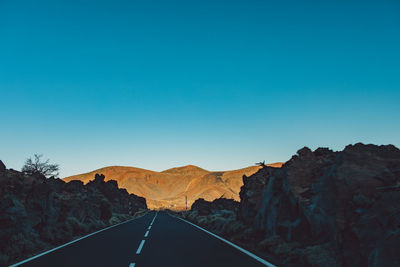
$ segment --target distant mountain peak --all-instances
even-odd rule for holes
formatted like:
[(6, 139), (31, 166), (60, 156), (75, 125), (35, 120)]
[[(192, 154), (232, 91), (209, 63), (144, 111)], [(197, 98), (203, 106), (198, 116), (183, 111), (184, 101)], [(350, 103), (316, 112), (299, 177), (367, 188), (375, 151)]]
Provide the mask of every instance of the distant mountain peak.
[(164, 173), (178, 173), (195, 172), (202, 172), (206, 173), (210, 172), (206, 170), (194, 165), (187, 165), (185, 166), (172, 168), (162, 171)]
[(200, 198), (211, 201), (224, 195), (224, 197), (239, 200), (239, 195), (240, 187), (243, 186), (243, 175), (250, 176), (259, 170), (261, 166), (252, 166), (237, 170), (223, 171), (209, 171), (194, 165), (188, 165), (169, 169), (160, 172), (133, 167), (115, 166), (106, 167), (89, 172), (64, 178), (64, 181), (80, 180), (85, 183), (91, 181), (96, 173), (105, 175), (105, 181), (111, 180), (116, 180), (121, 188), (125, 188), (130, 193), (146, 198), (147, 207), (154, 209), (167, 208), (175, 210), (181, 210), (186, 208), (186, 198), (188, 207), (196, 200)]

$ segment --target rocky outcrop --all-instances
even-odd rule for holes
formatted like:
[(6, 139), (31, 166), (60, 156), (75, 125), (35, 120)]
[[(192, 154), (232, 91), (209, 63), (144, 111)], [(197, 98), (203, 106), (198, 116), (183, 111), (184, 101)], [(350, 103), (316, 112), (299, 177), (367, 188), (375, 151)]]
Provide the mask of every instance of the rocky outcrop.
[(147, 208), (145, 199), (128, 193), (125, 189), (120, 189), (115, 181), (104, 182), (104, 176), (96, 174), (95, 180), (85, 185), (80, 181), (72, 181), (67, 183), (59, 179), (47, 179), (40, 174), (30, 175), (16, 171), (3, 169), (0, 173), (0, 266), (8, 264), (33, 255), (39, 252), (72, 240), (74, 238), (94, 231), (120, 221), (128, 219), (140, 210)]
[(191, 207), (192, 212), (193, 211), (197, 211), (199, 215), (206, 215), (214, 213), (220, 210), (225, 210), (232, 211), (236, 213), (239, 207), (239, 202), (236, 201), (232, 199), (228, 199), (222, 198), (216, 199), (212, 202), (204, 200), (205, 199), (199, 198), (201, 199), (196, 200)]
[(393, 146), (381, 146), (357, 144), (347, 146), (342, 152), (335, 152), (322, 148), (312, 151), (306, 147), (302, 149), (281, 168), (265, 167), (250, 177), (243, 176), (244, 184), (240, 192), (241, 203), (239, 208), (238, 217), (245, 225), (263, 233), (266, 239), (259, 244), (271, 252), (272, 237), (279, 240), (279, 244), (285, 243), (290, 248), (284, 257), (293, 259), (300, 265), (327, 266), (400, 266), (400, 255), (398, 251), (400, 244), (400, 150)]
[(2, 161), (0, 159), (0, 172), (4, 172), (6, 169), (6, 167)]

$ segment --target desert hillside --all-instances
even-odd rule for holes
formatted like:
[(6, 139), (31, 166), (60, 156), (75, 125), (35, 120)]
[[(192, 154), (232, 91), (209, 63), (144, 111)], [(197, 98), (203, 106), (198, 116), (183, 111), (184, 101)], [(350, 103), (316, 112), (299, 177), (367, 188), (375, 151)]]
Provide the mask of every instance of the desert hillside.
[[(253, 166), (237, 170), (216, 172), (208, 171), (192, 165), (182, 167), (174, 168), (159, 172), (132, 167), (111, 166), (103, 168), (86, 173), (64, 178), (64, 181), (80, 180), (86, 183), (93, 179), (94, 175), (98, 173), (104, 174), (107, 180), (115, 179), (122, 188), (126, 188), (128, 192), (140, 196), (145, 197), (148, 207), (153, 209), (162, 208), (168, 208), (177, 210), (186, 208), (186, 195), (189, 209), (194, 201), (200, 198), (211, 201), (222, 196), (228, 198), (239, 200), (239, 194), (240, 188), (243, 184), (242, 175), (250, 176), (259, 170), (260, 166)], [(275, 163), (270, 165), (280, 167), (283, 163)]]

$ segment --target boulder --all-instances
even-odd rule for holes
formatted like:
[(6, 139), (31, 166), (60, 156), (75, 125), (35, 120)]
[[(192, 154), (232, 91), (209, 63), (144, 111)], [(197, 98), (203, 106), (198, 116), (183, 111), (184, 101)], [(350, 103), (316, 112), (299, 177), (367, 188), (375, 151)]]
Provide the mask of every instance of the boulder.
[(199, 198), (201, 199), (198, 199), (192, 204), (191, 209), (193, 211), (197, 211), (199, 215), (208, 215), (217, 212), (217, 211), (228, 210), (236, 212), (239, 206), (239, 202), (236, 201), (232, 199), (228, 199), (222, 198), (216, 199), (212, 202), (204, 200), (205, 199)]

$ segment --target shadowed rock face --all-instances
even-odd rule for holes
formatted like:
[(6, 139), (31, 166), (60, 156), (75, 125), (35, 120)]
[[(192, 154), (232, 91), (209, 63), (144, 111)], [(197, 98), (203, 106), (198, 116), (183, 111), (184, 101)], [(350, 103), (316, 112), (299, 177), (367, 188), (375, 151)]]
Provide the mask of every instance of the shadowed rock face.
[(94, 181), (85, 185), (80, 181), (74, 181), (67, 183), (59, 179), (52, 178), (48, 179), (39, 174), (29, 175), (13, 170), (0, 171), (0, 266), (26, 258), (41, 251), (72, 240), (74, 238), (129, 218), (140, 209), (146, 209), (146, 199), (128, 193), (125, 189), (119, 189), (116, 181), (104, 181), (105, 176), (96, 174)]
[(199, 199), (195, 201), (191, 207), (192, 212), (193, 211), (197, 211), (199, 215), (207, 215), (217, 212), (215, 211), (226, 210), (232, 211), (236, 213), (239, 207), (239, 202), (235, 201), (232, 199), (218, 198), (220, 199), (215, 199), (214, 201), (210, 202), (203, 199)]
[(243, 177), (244, 184), (240, 192), (241, 201), (238, 216), (240, 220), (250, 227), (264, 232), (266, 236), (278, 236), (288, 242), (297, 242), (305, 246), (327, 246), (335, 252), (341, 265), (350, 266), (400, 266), (400, 254), (396, 251), (400, 246), (400, 150), (393, 146), (381, 146), (357, 144), (348, 146), (342, 152), (336, 152), (326, 149), (311, 150), (304, 147), (281, 168), (264, 167), (249, 178)]
[(0, 159), (0, 172), (4, 172), (6, 169), (6, 167), (2, 161)]

